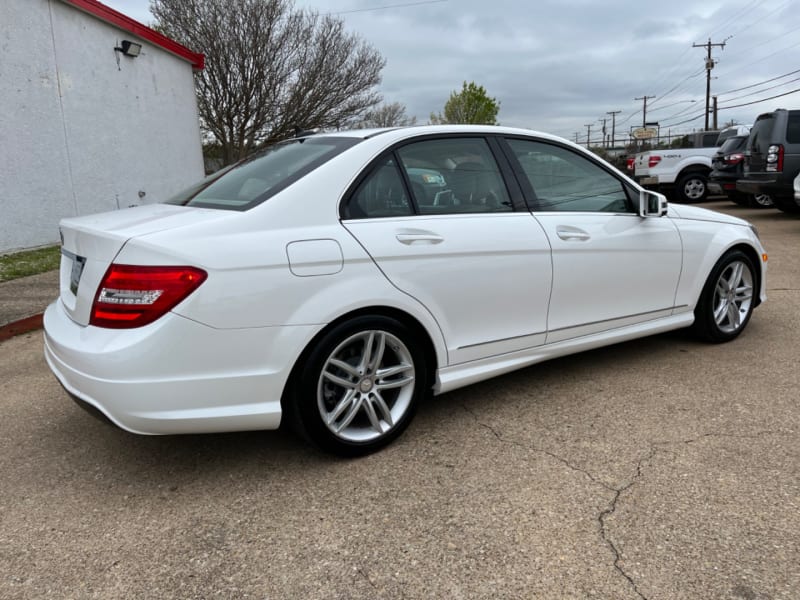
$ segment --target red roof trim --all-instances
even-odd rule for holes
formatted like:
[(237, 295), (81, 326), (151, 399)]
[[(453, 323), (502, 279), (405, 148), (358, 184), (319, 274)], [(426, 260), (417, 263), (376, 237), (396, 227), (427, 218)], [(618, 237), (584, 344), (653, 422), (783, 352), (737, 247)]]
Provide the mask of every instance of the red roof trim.
[(137, 21), (107, 6), (96, 0), (60, 0), (63, 2), (69, 4), (102, 20), (151, 43), (191, 63), (194, 70), (203, 70), (205, 57), (202, 53), (196, 53), (175, 41)]

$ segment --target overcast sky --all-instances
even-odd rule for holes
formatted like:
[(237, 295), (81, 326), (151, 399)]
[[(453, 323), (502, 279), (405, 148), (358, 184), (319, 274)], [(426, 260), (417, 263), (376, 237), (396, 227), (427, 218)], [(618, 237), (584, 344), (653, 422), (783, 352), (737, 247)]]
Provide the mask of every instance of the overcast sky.
[[(296, 6), (339, 15), (350, 29), (368, 41), (387, 59), (380, 90), (386, 102), (400, 102), (424, 124), (432, 112), (440, 112), (451, 92), (460, 88), (463, 81), (475, 81), (500, 102), (499, 123), (547, 131), (585, 143), (588, 124), (592, 124), (592, 140), (600, 140), (601, 118), (608, 117), (608, 134), (612, 125), (607, 111), (623, 111), (616, 116), (618, 133), (642, 124), (642, 96), (657, 96), (648, 100), (647, 121), (658, 121), (663, 129), (686, 131), (703, 127), (706, 77), (704, 68), (705, 48), (693, 48), (692, 43), (726, 42), (725, 48), (714, 47), (711, 54), (718, 62), (712, 72), (712, 94), (719, 94), (719, 107), (749, 103), (800, 88), (800, 1), (796, 0), (604, 0), (433, 0), (296, 0)], [(786, 96), (719, 112), (720, 124), (731, 119), (749, 125), (760, 112), (800, 106), (800, 91)], [(146, 24), (152, 23), (148, 0), (103, 0), (106, 4)]]

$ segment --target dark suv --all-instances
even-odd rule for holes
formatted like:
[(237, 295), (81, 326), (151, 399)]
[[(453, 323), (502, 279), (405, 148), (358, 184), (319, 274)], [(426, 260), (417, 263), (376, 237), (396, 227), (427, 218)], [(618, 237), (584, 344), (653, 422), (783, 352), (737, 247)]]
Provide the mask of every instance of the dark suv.
[(776, 206), (785, 212), (800, 213), (800, 205), (794, 198), (793, 181), (800, 171), (800, 110), (791, 110), (779, 109), (772, 112), (759, 115), (751, 130), (746, 149), (743, 178), (737, 181), (737, 191), (749, 194), (768, 194)]
[(762, 208), (774, 206), (769, 196), (765, 194), (746, 194), (736, 190), (737, 181), (743, 177), (744, 157), (748, 135), (741, 135), (727, 138), (712, 159), (712, 170), (709, 176), (708, 190), (711, 194), (724, 194), (732, 201), (743, 206)]

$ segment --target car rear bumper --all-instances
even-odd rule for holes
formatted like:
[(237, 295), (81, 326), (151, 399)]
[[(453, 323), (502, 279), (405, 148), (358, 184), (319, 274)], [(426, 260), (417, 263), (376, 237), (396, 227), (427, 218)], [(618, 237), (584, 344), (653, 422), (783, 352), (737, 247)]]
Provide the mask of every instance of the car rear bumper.
[(794, 199), (794, 192), (791, 182), (785, 183), (776, 179), (750, 179), (737, 179), (736, 186), (737, 191), (749, 194), (766, 194), (772, 197)]
[(278, 327), (226, 330), (214, 329), (171, 313), (150, 325), (136, 329), (116, 330), (81, 326), (70, 319), (58, 300), (49, 306), (44, 315), (45, 357), (52, 371), (69, 394), (97, 410), (122, 429), (138, 434), (171, 434), (233, 431), (278, 428), (281, 418), (281, 395), (296, 357), (317, 329), (311, 326)]

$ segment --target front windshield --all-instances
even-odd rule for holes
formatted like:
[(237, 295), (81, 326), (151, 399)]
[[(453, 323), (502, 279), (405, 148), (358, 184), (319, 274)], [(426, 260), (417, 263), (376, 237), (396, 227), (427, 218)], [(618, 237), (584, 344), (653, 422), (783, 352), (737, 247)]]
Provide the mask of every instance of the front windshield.
[(169, 199), (164, 203), (196, 207), (235, 210), (247, 210), (276, 194), (346, 149), (359, 142), (359, 138), (335, 137), (322, 136), (317, 138), (311, 137), (290, 140), (276, 144), (234, 165), (212, 175)]

